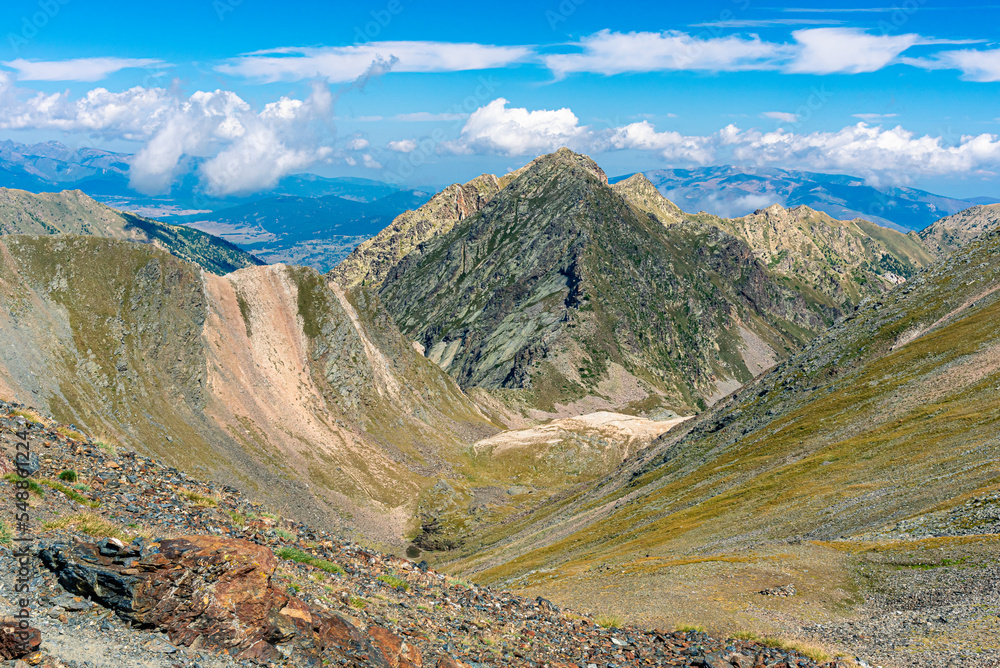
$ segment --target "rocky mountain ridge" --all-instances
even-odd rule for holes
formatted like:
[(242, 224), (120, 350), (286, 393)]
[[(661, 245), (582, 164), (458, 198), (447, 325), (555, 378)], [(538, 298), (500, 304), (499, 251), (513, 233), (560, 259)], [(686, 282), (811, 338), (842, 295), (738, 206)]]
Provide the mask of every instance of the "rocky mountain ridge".
[(97, 202), (78, 190), (37, 194), (0, 187), (0, 235), (47, 235), (66, 234), (89, 235), (157, 246), (180, 258), (197, 264), (207, 271), (221, 275), (245, 267), (263, 265), (260, 260), (227, 241), (194, 229), (160, 222), (113, 209)]

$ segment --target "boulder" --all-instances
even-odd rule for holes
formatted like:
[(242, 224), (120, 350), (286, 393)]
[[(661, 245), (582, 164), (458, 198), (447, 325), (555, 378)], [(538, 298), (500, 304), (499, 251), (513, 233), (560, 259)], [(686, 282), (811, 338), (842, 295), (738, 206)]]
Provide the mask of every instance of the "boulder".
[(130, 545), (107, 541), (43, 547), (38, 554), (47, 567), (56, 573), (62, 586), (73, 593), (90, 598), (138, 626), (164, 630), (174, 645), (223, 650), (237, 660), (247, 659), (267, 665), (286, 657), (293, 665), (318, 666), (330, 660), (383, 668), (421, 668), (420, 653), (386, 630), (374, 626), (366, 633), (335, 613), (317, 611), (271, 582), (278, 560), (269, 549), (248, 541), (207, 536), (190, 536), (147, 543), (139, 540)]
[(41, 634), (38, 629), (31, 627), (21, 628), (17, 620), (12, 617), (5, 617), (0, 623), (0, 659), (7, 660), (12, 660), (31, 655), (37, 651), (41, 644)]

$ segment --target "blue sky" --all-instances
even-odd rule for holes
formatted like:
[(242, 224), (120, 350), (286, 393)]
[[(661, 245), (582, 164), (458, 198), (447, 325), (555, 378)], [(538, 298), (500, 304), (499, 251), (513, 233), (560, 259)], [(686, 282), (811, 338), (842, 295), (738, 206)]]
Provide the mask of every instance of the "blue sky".
[(49, 140), (134, 153), (132, 184), (147, 192), (162, 191), (187, 171), (196, 170), (206, 190), (223, 194), (263, 189), (285, 174), (300, 172), (357, 176), (415, 184), (439, 184), (518, 167), (537, 155), (563, 145), (591, 154), (611, 175), (663, 167), (727, 164), (857, 174), (878, 183), (908, 184), (952, 196), (1000, 195), (1000, 5), (912, 0), (895, 3), (834, 2), (785, 4), (760, 0), (670, 3), (585, 0), (485, 3), (402, 0), (344, 3), (244, 0), (183, 0), (171, 3), (97, 2), (85, 0), (7, 0), (0, 12), (0, 138), (28, 141)]

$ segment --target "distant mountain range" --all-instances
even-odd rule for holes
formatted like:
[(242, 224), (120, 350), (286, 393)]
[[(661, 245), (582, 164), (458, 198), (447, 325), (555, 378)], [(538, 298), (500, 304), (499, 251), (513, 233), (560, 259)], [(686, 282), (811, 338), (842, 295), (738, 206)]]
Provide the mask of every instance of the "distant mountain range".
[(954, 214), (973, 205), (1000, 202), (1000, 199), (985, 197), (966, 199), (949, 198), (913, 188), (897, 187), (876, 187), (855, 176), (826, 174), (780, 169), (752, 169), (730, 166), (715, 166), (693, 169), (663, 169), (642, 172), (663, 194), (686, 212), (702, 211), (724, 217), (742, 216), (774, 204), (790, 207), (805, 205), (839, 219), (863, 218), (902, 231), (921, 230), (942, 217)]

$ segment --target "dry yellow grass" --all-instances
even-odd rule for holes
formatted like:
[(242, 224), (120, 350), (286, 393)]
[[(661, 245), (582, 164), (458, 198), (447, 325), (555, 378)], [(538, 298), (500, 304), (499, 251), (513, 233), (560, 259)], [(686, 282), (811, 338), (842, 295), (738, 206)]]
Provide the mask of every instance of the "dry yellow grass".
[(149, 539), (152, 535), (149, 531), (141, 527), (123, 527), (92, 512), (83, 512), (63, 517), (45, 523), (42, 528), (46, 530), (59, 529), (71, 529), (96, 538), (102, 538), (113, 537), (128, 542), (139, 536)]

